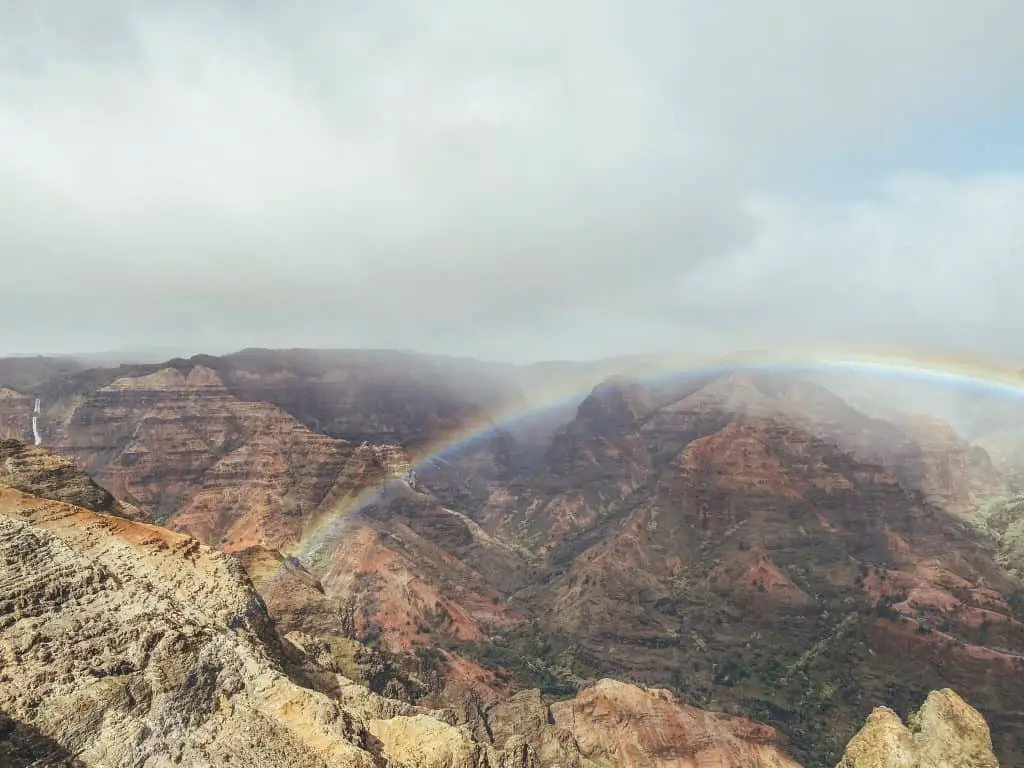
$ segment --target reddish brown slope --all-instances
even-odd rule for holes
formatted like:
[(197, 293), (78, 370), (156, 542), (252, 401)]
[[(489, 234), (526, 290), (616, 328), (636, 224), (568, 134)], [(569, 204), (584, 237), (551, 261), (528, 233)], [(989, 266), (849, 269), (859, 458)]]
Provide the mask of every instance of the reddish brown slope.
[(312, 433), (293, 418), (268, 404), (243, 402), (230, 395), (214, 371), (200, 366), (185, 370), (166, 368), (141, 377), (122, 377), (83, 396), (62, 422), (53, 426), (59, 450), (74, 459), (116, 495), (152, 512), (157, 519), (173, 518), (173, 526), (197, 535), (202, 540), (232, 549), (262, 542), (277, 546), (300, 536), (302, 522), (325, 497), (354, 449), (349, 444)]
[(717, 380), (680, 402), (678, 408), (712, 407), (727, 412), (767, 418), (779, 418), (799, 426), (865, 461), (883, 466), (909, 490), (920, 491), (928, 501), (957, 514), (974, 514), (988, 498), (1007, 496), (1010, 491), (1009, 482), (994, 467), (987, 454), (959, 437), (947, 423), (937, 418), (910, 418), (895, 422), (869, 417), (851, 407), (823, 386), (796, 376), (743, 374), (730, 376)]
[(729, 380), (702, 387), (666, 405), (654, 404), (644, 389), (598, 390), (554, 449), (549, 472), (517, 488), (496, 490), (482, 514), (489, 529), (514, 535), (546, 557), (548, 577), (523, 597), (544, 614), (543, 629), (575, 643), (573, 670), (579, 675), (612, 674), (672, 686), (710, 708), (732, 707), (777, 725), (792, 738), (798, 755), (808, 762), (838, 760), (843, 745), (867, 713), (866, 702), (884, 700), (899, 708), (948, 681), (965, 691), (994, 722), (997, 744), (1006, 755), (1024, 741), (1024, 726), (1007, 703), (1024, 694), (1024, 629), (1013, 606), (1020, 598), (1020, 586), (991, 559), (984, 541), (959, 519), (907, 493), (884, 467), (862, 461), (802, 428), (802, 420), (751, 416), (738, 380)]
[(382, 637), (392, 648), (406, 650), (415, 645), (432, 645), (437, 636), (482, 641), (495, 631), (520, 624), (526, 617), (508, 608), (502, 591), (495, 587), (523, 578), (527, 568), (520, 554), (486, 534), (478, 525), (458, 512), (441, 507), (432, 497), (416, 493), (397, 482), (383, 498), (333, 527), (313, 552), (307, 549), (302, 555), (328, 591), (354, 607), (356, 627), (362, 637)]

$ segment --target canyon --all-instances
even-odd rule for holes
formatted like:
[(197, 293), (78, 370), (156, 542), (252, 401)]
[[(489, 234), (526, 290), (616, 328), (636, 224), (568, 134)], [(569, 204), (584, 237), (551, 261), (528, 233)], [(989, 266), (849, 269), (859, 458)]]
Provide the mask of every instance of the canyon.
[[(281, 636), (287, 617), (272, 618), (241, 561), (165, 529), (0, 487), (0, 617), (0, 764), (7, 766), (278, 766), (391, 766), (395, 768), (535, 768), (560, 766), (642, 768), (800, 768), (785, 752), (785, 741), (775, 729), (745, 719), (701, 710), (678, 702), (669, 691), (602, 679), (580, 690), (572, 699), (549, 703), (534, 689), (488, 703), (477, 721), (464, 721), (452, 709), (430, 709), (374, 693), (344, 676), (314, 639), (294, 632)], [(984, 719), (950, 690), (930, 695), (913, 721), (917, 734), (910, 735), (889, 710), (876, 710), (852, 743), (840, 766), (896, 767), (891, 742), (908, 742), (921, 753), (919, 765), (996, 766)], [(332, 683), (329, 695), (309, 680), (313, 671)], [(972, 762), (942, 762), (963, 755)], [(319, 609), (305, 618), (326, 619)]]
[[(667, 756), (673, 766), (754, 764), (770, 768), (796, 766), (782, 753), (783, 741), (771, 729), (734, 718), (715, 717), (675, 703), (668, 693), (603, 680), (571, 702), (548, 708), (535, 692), (500, 703), (488, 710), (488, 738), (479, 740), (448, 711), (430, 710), (378, 695), (338, 674), (329, 661), (309, 662), (325, 677), (333, 677), (333, 696), (296, 683), (287, 673), (290, 657), (310, 652), (281, 637), (240, 561), (168, 530), (0, 487), (0, 583), (5, 584), (0, 611), (0, 757), (6, 765), (70, 765), (161, 766), (167, 765), (428, 766), (451, 768), (529, 768), (542, 765), (597, 766), (623, 748), (627, 756), (624, 766), (648, 766), (654, 754)], [(605, 729), (604, 709), (616, 712), (633, 724), (648, 722), (648, 731), (628, 727), (621, 741)], [(522, 734), (525, 721), (544, 759)]]
[[(1024, 723), (1010, 702), (1024, 694), (1024, 607), (1016, 562), (1015, 477), (935, 418), (867, 416), (809, 377), (737, 371), (704, 376), (610, 376), (617, 364), (524, 369), (398, 353), (249, 350), (236, 355), (61, 372), (50, 377), (0, 379), (13, 393), (10, 411), (0, 410), (2, 434), (31, 443), (31, 410), (39, 396), (44, 451), (10, 443), (6, 484), (33, 495), (164, 528), (233, 557), (264, 608), (271, 634), (257, 637), (286, 677), (335, 703), (358, 688), (413, 715), (399, 724), (366, 726), (373, 739), (441, 731), (455, 723), (481, 749), (517, 753), (508, 719), (539, 723), (528, 747), (541, 764), (647, 765), (651, 755), (672, 754), (670, 765), (834, 765), (875, 706), (884, 705), (905, 718), (934, 690), (951, 686), (991, 722), (993, 747), (1005, 762), (1024, 748)], [(588, 721), (626, 724), (609, 739), (573, 729)], [(680, 734), (664, 744), (634, 725), (642, 720)], [(489, 413), (527, 413), (530, 417), (489, 426)], [(397, 746), (382, 759), (415, 763)], [(580, 393), (551, 407), (553, 390)]]

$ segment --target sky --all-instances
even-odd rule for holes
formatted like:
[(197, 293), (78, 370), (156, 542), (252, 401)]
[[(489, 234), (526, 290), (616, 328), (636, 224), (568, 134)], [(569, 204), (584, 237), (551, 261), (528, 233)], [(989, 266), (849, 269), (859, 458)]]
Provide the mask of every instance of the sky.
[(583, 358), (639, 352), (826, 345), (891, 345), (1024, 361), (1024, 4), (1016, 0), (868, 0), (808, 3), (803, 0), (580, 0), (320, 1), (0, 0), (0, 353), (59, 353), (154, 347), (217, 353), (245, 347), (386, 347), (518, 361)]

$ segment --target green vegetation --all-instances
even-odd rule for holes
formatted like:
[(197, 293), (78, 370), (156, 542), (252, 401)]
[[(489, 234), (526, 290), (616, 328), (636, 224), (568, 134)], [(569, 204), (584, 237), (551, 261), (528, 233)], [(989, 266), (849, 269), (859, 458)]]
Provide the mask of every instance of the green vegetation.
[(573, 696), (587, 681), (575, 674), (575, 647), (568, 637), (544, 633), (532, 627), (521, 627), (493, 638), (489, 642), (469, 643), (452, 640), (443, 641), (444, 647), (460, 654), (498, 673), (499, 679), (514, 681), (519, 688), (539, 688), (545, 695), (555, 698), (565, 698)]
[(1018, 578), (1024, 579), (1024, 495), (1008, 499), (992, 500), (985, 504), (977, 517), (976, 526), (984, 534), (991, 537), (996, 553), (996, 561)]

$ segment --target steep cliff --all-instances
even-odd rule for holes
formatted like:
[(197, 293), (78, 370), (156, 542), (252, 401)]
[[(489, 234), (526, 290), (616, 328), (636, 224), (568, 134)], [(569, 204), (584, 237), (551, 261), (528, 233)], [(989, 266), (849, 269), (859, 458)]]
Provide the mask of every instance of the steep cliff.
[(266, 403), (242, 402), (230, 394), (214, 370), (198, 366), (185, 369), (167, 367), (143, 376), (124, 376), (68, 401), (52, 400), (43, 413), (55, 447), (87, 470), (103, 487), (152, 514), (157, 521), (170, 521), (177, 528), (226, 549), (237, 549), (263, 542), (275, 547), (299, 537), (304, 520), (330, 491), (353, 449), (350, 444), (312, 433), (292, 417)]
[(34, 398), (9, 388), (0, 387), (0, 439), (10, 439), (31, 442), (33, 437), (32, 428), (32, 416), (34, 405)]

